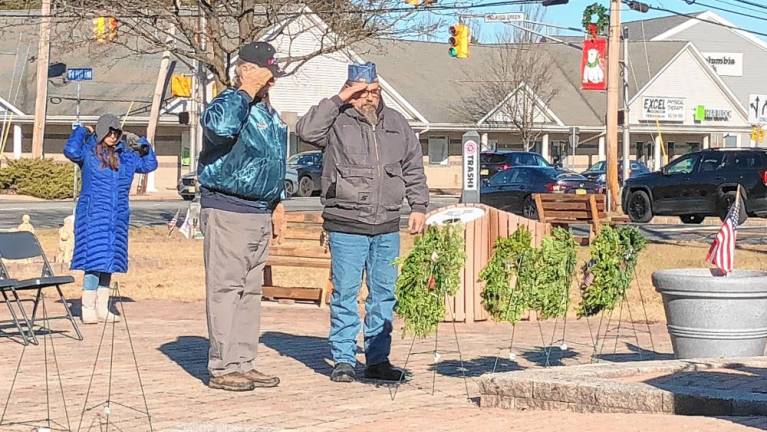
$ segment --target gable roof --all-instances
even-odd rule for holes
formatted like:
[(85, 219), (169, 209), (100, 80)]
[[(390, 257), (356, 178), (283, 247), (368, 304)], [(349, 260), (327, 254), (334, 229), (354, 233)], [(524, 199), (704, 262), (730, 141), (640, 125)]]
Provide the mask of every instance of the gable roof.
[[(629, 28), (629, 40), (652, 40), (658, 36), (690, 20), (687, 16), (670, 15), (661, 17), (639, 20), (623, 22), (622, 26)], [(687, 15), (695, 16), (699, 15), (703, 12), (694, 12)]]
[(679, 33), (691, 27), (699, 24), (714, 25), (711, 22), (722, 24), (726, 28), (736, 34), (748, 41), (766, 50), (767, 50), (767, 41), (764, 40), (751, 33), (738, 29), (736, 25), (714, 12), (709, 10), (698, 14), (687, 14), (690, 16), (694, 16), (694, 18), (688, 18), (682, 23), (668, 29), (664, 32), (653, 37), (653, 40), (669, 40), (673, 38)]
[[(456, 60), (447, 55), (447, 43), (441, 43), (384, 39), (371, 41), (354, 47), (361, 57), (376, 63), (379, 74), (389, 83), (432, 124), (474, 124), (481, 120), (453, 108), (464, 98), (471, 97), (479, 84), (471, 77), (482, 77), (484, 69), (488, 63), (494, 61), (494, 50), (499, 49), (499, 45), (476, 45), (471, 47), (470, 60)], [(541, 43), (536, 48), (536, 55), (545, 56), (547, 62), (551, 64), (551, 81), (556, 93), (545, 108), (566, 125), (591, 126), (603, 126), (606, 109), (606, 98), (603, 92), (581, 91), (580, 75), (581, 52), (570, 47), (555, 43)], [(644, 42), (629, 42), (629, 56), (634, 65), (630, 70), (630, 95), (642, 87), (685, 46), (685, 42), (676, 41)], [(486, 108), (489, 113), (498, 102)], [(646, 57), (645, 46), (649, 52)]]

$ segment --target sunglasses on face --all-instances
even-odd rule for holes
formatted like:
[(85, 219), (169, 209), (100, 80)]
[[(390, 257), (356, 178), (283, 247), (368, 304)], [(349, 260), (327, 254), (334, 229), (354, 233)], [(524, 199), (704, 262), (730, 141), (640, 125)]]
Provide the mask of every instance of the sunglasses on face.
[(110, 126), (107, 136), (111, 136), (117, 139), (121, 138), (122, 132), (120, 129), (111, 128)]

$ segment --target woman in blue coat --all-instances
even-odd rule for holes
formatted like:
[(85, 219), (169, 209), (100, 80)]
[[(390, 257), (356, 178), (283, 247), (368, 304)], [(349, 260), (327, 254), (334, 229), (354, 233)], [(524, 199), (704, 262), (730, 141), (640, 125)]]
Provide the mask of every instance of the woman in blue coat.
[(82, 173), (82, 186), (75, 214), (75, 246), (71, 269), (85, 271), (82, 298), (82, 321), (87, 324), (116, 320), (116, 316), (109, 312), (109, 300), (111, 275), (116, 272), (123, 273), (127, 271), (128, 265), (129, 194), (135, 173), (150, 173), (158, 167), (155, 154), (147, 140), (130, 133), (123, 133), (118, 118), (110, 113), (99, 117), (95, 128), (77, 127), (72, 133), (63, 151), (66, 157), (79, 165)]

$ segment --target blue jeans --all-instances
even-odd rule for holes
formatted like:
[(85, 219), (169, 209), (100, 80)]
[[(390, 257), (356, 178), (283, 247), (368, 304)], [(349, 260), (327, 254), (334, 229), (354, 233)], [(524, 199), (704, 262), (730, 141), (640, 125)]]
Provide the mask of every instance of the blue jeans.
[(112, 274), (110, 273), (98, 272), (86, 271), (84, 276), (83, 285), (83, 290), (88, 291), (94, 291), (101, 287), (110, 287), (111, 278)]
[(366, 273), (369, 294), (365, 304), (364, 343), (367, 366), (387, 362), (391, 347), (391, 338), (397, 269), (395, 262), (399, 255), (400, 241), (399, 232), (372, 236), (330, 232), (329, 241), (332, 258), (332, 275), (334, 287), (331, 299), (331, 324), (329, 339), (334, 362), (356, 365), (356, 342), (361, 326), (357, 303), (364, 269)]

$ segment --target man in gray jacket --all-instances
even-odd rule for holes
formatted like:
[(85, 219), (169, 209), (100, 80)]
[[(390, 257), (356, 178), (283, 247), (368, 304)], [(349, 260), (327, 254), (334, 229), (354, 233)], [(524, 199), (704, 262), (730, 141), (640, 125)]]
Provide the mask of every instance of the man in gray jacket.
[(363, 272), (367, 275), (368, 297), (366, 303), (364, 342), (366, 358), (365, 377), (396, 382), (402, 378), (403, 371), (392, 366), (389, 361), (397, 269), (395, 262), (399, 255), (399, 230), (400, 210), (406, 197), (411, 209), (409, 229), (412, 234), (423, 232), (429, 195), (424, 172), (421, 146), (406, 120), (400, 113), (385, 106), (382, 100), (374, 64), (349, 65), (349, 80), (339, 94), (324, 100), (310, 109), (297, 125), (297, 134), (303, 140), (325, 149), (322, 174), (322, 192), (324, 227), (329, 234), (334, 288), (331, 301), (331, 326), (329, 338), (335, 365), (330, 379), (337, 382), (355, 381), (356, 341), (361, 326), (357, 303)]

